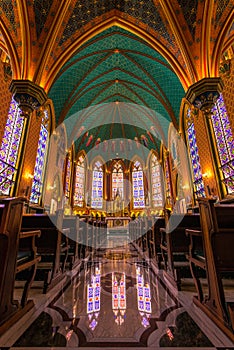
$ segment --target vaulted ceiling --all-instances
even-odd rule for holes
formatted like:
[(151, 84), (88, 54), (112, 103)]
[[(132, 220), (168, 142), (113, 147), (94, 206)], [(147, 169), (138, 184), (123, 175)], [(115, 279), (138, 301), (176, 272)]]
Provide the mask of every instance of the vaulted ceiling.
[[(0, 47), (10, 56), (13, 74), (13, 79), (28, 79), (43, 87), (53, 101), (57, 125), (65, 120), (83, 132), (93, 136), (91, 146), (99, 139), (104, 140), (116, 136), (125, 138), (142, 140), (146, 137), (144, 144), (154, 148), (156, 135), (166, 139), (168, 126), (171, 121), (177, 129), (179, 122), (181, 101), (190, 85), (205, 77), (213, 77), (219, 75), (219, 65), (221, 54), (234, 42), (234, 0), (118, 0), (1, 0), (0, 5)], [(79, 148), (84, 140), (81, 135), (77, 143)], [(149, 131), (157, 128), (157, 133), (149, 135)]]

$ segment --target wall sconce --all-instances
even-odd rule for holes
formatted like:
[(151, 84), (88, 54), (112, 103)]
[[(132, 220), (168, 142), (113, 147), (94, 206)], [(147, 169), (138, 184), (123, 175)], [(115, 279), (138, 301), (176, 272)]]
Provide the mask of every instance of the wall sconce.
[(208, 171), (202, 174), (203, 179), (204, 178), (207, 179), (211, 177), (211, 173), (212, 172)]
[(48, 185), (47, 188), (47, 190), (54, 190), (55, 188), (55, 186)]
[(30, 174), (32, 173), (26, 172), (24, 175), (25, 179), (33, 179), (34, 177), (34, 175)]

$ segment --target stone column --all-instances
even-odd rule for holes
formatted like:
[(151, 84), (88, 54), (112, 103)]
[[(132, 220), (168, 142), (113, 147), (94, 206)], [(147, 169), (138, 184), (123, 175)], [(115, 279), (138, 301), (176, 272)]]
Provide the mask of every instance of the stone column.
[(18, 103), (19, 107), (24, 115), (26, 116), (30, 116), (34, 110), (36, 110), (45, 103), (47, 99), (47, 95), (42, 87), (39, 86), (28, 80), (12, 80), (11, 85), (10, 83), (9, 90), (11, 91), (15, 101)]

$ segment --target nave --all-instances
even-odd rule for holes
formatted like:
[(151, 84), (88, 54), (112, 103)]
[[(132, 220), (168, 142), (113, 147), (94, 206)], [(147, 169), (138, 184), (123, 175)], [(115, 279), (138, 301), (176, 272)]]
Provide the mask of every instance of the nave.
[[(128, 234), (116, 236), (109, 236), (107, 247), (90, 254), (72, 271), (67, 272), (66, 277), (54, 288), (45, 295), (35, 285), (30, 291), (29, 297), (34, 299), (35, 307), (30, 311), (6, 333), (1, 338), (1, 349), (20, 349), (75, 348), (125, 348), (151, 347), (155, 349), (160, 347), (169, 348), (173, 347), (194, 349), (210, 348), (230, 348), (232, 343), (215, 325), (208, 317), (192, 303), (192, 296), (195, 292), (193, 284), (188, 278), (182, 285), (181, 291), (176, 290), (164, 279), (162, 271), (159, 271), (153, 259), (149, 259), (134, 242), (129, 241)], [(15, 290), (15, 298), (20, 292), (20, 281)], [(233, 294), (231, 287), (229, 293)]]

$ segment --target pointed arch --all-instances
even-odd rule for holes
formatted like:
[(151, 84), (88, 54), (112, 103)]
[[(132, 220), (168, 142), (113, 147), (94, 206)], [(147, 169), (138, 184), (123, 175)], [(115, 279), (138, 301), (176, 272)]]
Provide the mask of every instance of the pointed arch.
[(104, 174), (104, 161), (101, 156), (98, 156), (93, 159), (91, 163), (92, 175), (92, 182), (91, 203), (91, 207), (94, 209), (101, 209), (103, 208), (103, 204)]
[(86, 178), (85, 174), (86, 176), (88, 166), (87, 161), (86, 152), (82, 150), (78, 154), (76, 158), (75, 164), (74, 175), (74, 179), (73, 200), (73, 205), (76, 206), (81, 207), (79, 208), (84, 207), (85, 203), (85, 196)]
[(16, 48), (14, 41), (8, 30), (2, 20), (0, 18), (0, 31), (2, 34), (5, 42), (5, 46), (7, 50), (9, 56), (11, 60), (11, 66), (13, 75), (12, 78), (15, 79), (19, 79), (21, 78), (20, 71), (20, 66), (21, 68), (20, 62)]
[(132, 159), (131, 167), (132, 183), (132, 193), (133, 205), (133, 209), (144, 209), (145, 207), (145, 194), (144, 171), (143, 173), (144, 168), (142, 159), (139, 158), (141, 157), (135, 156)]
[(161, 209), (163, 209), (164, 205), (164, 189), (165, 185), (164, 184), (162, 168), (160, 162), (158, 158), (158, 154), (154, 151), (152, 151), (150, 157), (150, 161), (149, 168), (151, 184), (151, 204), (152, 208), (160, 210)]
[(176, 58), (164, 45), (155, 39), (155, 37), (138, 26), (115, 14), (101, 23), (98, 23), (90, 28), (83, 34), (78, 38), (66, 49), (61, 54), (59, 58), (55, 62), (49, 72), (47, 70), (43, 77), (43, 72), (45, 72), (45, 67), (48, 63), (46, 60), (42, 62), (40, 71), (36, 79), (36, 83), (44, 87), (45, 91), (48, 92), (53, 82), (60, 70), (64, 65), (77, 51), (79, 47), (80, 47), (93, 37), (107, 29), (113, 26), (117, 26), (126, 30), (134, 34), (144, 40), (153, 48), (166, 59), (171, 66), (173, 70), (180, 80), (185, 90), (187, 90), (190, 85), (193, 84), (194, 80), (192, 77), (188, 77)]
[(225, 47), (229, 46), (234, 43), (234, 34), (227, 40), (225, 40), (228, 32), (232, 26), (233, 24), (234, 18), (233, 11), (231, 11), (227, 19), (226, 20), (224, 25), (220, 31), (217, 37), (214, 48), (212, 58), (212, 72), (213, 76), (218, 76), (219, 72), (220, 58), (223, 52)]

